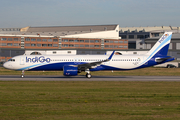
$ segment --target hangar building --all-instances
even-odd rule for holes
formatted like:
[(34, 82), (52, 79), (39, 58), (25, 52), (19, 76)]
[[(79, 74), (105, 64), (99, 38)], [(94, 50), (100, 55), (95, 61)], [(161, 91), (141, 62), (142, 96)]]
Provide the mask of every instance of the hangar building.
[(107, 50), (117, 50), (128, 49), (128, 40), (124, 39), (121, 39), (121, 37), (119, 37), (119, 25), (93, 25), (89, 26), (72, 26), (40, 27), (36, 27), (14, 28), (1, 28), (0, 31), (0, 54), (1, 56), (0, 61), (4, 61), (15, 55), (23, 54), (25, 50), (78, 50), (78, 54), (85, 53), (84, 51), (94, 51), (90, 53), (99, 54), (103, 53)]

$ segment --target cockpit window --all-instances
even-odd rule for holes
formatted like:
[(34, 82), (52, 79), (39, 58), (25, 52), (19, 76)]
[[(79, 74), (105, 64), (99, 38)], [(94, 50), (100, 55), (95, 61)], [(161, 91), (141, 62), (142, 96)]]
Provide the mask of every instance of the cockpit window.
[(7, 61), (11, 61), (15, 62), (15, 59), (10, 59)]

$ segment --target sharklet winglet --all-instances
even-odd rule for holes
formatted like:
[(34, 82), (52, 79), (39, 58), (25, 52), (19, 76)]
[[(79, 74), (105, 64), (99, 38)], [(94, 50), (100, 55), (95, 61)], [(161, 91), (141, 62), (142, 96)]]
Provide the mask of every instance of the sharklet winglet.
[(109, 57), (108, 60), (111, 60), (115, 52), (115, 49)]

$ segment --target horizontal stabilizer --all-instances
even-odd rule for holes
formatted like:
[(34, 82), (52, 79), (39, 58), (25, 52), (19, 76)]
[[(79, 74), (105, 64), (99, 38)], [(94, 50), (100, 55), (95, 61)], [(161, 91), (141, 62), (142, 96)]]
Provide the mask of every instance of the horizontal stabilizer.
[(161, 58), (157, 58), (154, 60), (158, 63), (164, 62), (165, 61), (169, 59), (172, 59), (172, 57), (168, 56), (167, 57)]

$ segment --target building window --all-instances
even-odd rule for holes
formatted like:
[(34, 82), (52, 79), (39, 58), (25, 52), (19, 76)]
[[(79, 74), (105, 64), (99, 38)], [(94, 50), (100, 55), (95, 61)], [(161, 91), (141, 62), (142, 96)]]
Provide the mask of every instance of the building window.
[(86, 43), (89, 43), (89, 40), (85, 40)]
[(179, 50), (180, 48), (180, 43), (176, 43), (176, 49)]
[(64, 39), (64, 42), (68, 42), (68, 39)]
[(74, 42), (79, 42), (79, 40), (74, 40)]
[(114, 43), (118, 43), (118, 41), (114, 41)]
[(85, 47), (89, 47), (89, 45), (85, 45)]
[(75, 45), (73, 46), (78, 47), (80, 46), (75, 44)]
[(25, 41), (30, 41), (30, 38), (25, 38)]
[(48, 39), (48, 42), (52, 42), (52, 39)]
[(105, 43), (109, 43), (109, 40), (105, 40)]
[(123, 41), (119, 41), (119, 43), (123, 43)]
[(114, 43), (115, 42), (111, 40), (110, 43)]
[(110, 45), (110, 48), (113, 48), (113, 45)]
[(159, 33), (154, 33), (154, 37), (158, 37), (159, 35)]
[(70, 39), (69, 42), (74, 42), (74, 40)]
[(14, 41), (18, 41), (19, 39), (18, 38), (14, 38)]
[(94, 40), (90, 40), (90, 43), (94, 43)]
[(118, 48), (117, 44), (116, 46), (115, 44), (114, 48)]
[(84, 45), (80, 45), (80, 47), (84, 47)]
[(119, 48), (123, 48), (123, 46), (119, 46)]
[(6, 43), (2, 43), (2, 46), (6, 46), (7, 44)]
[(127, 39), (127, 36), (125, 35), (121, 35), (119, 36), (123, 39)]
[(31, 38), (31, 41), (36, 41), (36, 39), (35, 38)]
[(127, 48), (127, 46), (124, 46), (124, 48)]
[(80, 40), (80, 42), (84, 42), (84, 40)]
[(38, 47), (41, 47), (41, 44), (37, 44)]
[(127, 43), (127, 41), (124, 41), (124, 43)]
[(69, 47), (74, 47), (74, 45), (73, 44), (69, 44)]
[(170, 49), (172, 49), (172, 43), (170, 43), (169, 48)]
[(38, 42), (41, 42), (41, 39), (37, 39)]
[(144, 35), (137, 35), (138, 40), (139, 39), (143, 39), (144, 37)]
[(47, 44), (42, 44), (42, 47), (47, 47)]
[(12, 41), (12, 38), (8, 38), (8, 41)]
[(94, 45), (90, 45), (90, 47), (94, 47)]
[(25, 44), (25, 46), (30, 46), (30, 44)]
[(19, 46), (19, 44), (17, 43), (12, 44), (15, 46)]
[(147, 44), (147, 49), (151, 49), (151, 44)]
[(12, 46), (12, 43), (7, 43), (7, 46)]
[(1, 38), (2, 41), (6, 41), (6, 38)]
[(99, 45), (95, 45), (95, 48), (101, 47)]
[(31, 44), (32, 47), (35, 47), (37, 45), (35, 44)]
[(99, 40), (95, 40), (95, 43), (99, 43)]
[(68, 44), (64, 44), (64, 47), (68, 47)]
[(48, 47), (52, 47), (52, 44), (48, 44)]
[(53, 42), (58, 42), (58, 39), (53, 39)]
[(105, 48), (109, 48), (109, 45), (105, 45)]
[(149, 35), (145, 35), (145, 38), (149, 38)]
[(134, 39), (134, 35), (129, 35), (129, 39)]
[(53, 44), (53, 47), (58, 47), (58, 44)]
[(47, 42), (47, 39), (42, 39), (43, 42)]

